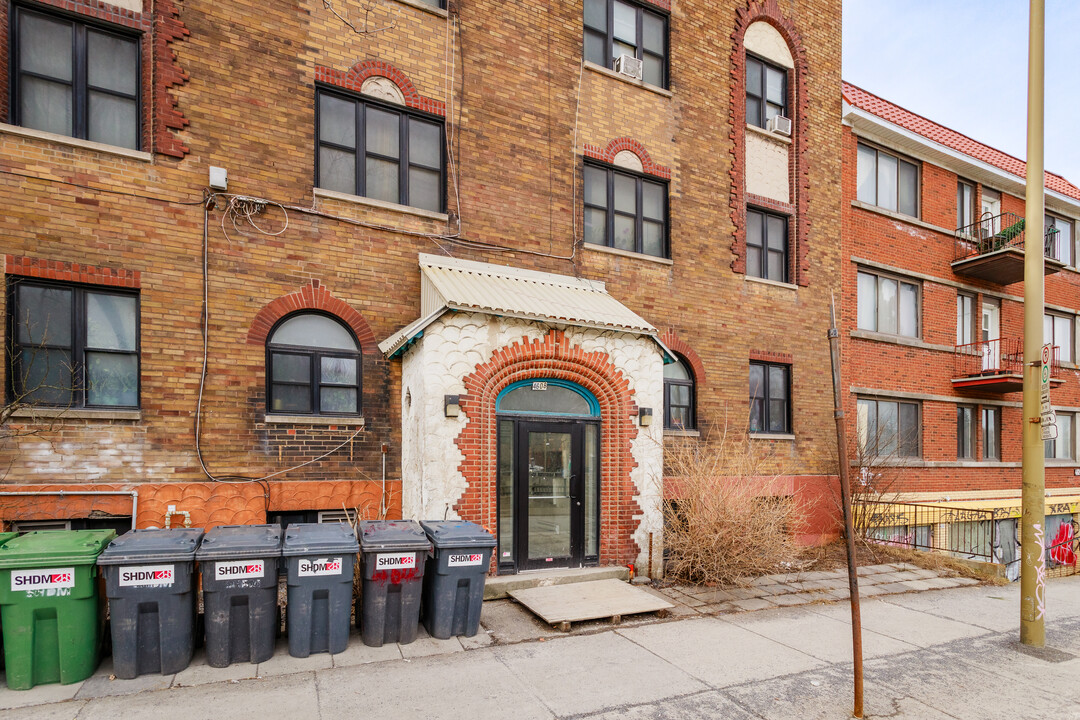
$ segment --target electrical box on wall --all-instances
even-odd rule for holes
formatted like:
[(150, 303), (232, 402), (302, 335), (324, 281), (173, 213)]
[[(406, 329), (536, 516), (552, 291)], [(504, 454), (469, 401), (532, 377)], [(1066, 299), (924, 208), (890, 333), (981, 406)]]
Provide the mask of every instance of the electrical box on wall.
[(227, 174), (227, 169), (222, 167), (209, 166), (209, 187), (215, 190), (223, 191), (227, 190), (228, 179)]

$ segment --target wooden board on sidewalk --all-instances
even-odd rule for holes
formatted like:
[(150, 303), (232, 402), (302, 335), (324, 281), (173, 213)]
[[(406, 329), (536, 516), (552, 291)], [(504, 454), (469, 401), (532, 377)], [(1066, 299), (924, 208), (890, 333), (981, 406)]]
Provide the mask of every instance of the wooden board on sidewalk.
[(546, 622), (565, 631), (572, 622), (609, 618), (614, 622), (619, 622), (622, 616), (650, 612), (665, 613), (674, 606), (660, 597), (617, 579), (607, 579), (580, 583), (514, 590), (508, 594)]

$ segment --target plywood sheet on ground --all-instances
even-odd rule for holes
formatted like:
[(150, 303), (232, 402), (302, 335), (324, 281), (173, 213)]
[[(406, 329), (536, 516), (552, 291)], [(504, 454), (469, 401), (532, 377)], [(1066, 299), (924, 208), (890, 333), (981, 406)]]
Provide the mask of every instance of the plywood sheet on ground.
[(546, 622), (554, 624), (583, 621), (672, 609), (672, 604), (646, 591), (616, 579), (607, 579), (587, 582), (514, 590), (508, 594)]

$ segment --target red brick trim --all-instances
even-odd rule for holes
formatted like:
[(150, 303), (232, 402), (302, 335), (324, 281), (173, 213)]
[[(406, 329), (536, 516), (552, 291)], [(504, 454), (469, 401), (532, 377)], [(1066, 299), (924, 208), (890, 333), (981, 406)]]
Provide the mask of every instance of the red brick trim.
[(586, 352), (579, 346), (572, 346), (562, 331), (553, 329), (542, 339), (522, 339), (498, 350), (463, 380), (467, 393), (459, 398), (466, 423), (455, 441), (464, 458), (458, 468), (469, 484), (454, 509), (460, 517), (480, 524), (494, 532), (497, 526), (496, 399), (500, 391), (513, 382), (537, 378), (562, 379), (576, 383), (592, 393), (601, 406), (601, 434), (600, 563), (605, 564), (625, 564), (634, 561), (639, 552), (633, 538), (642, 510), (635, 498), (638, 492), (631, 479), (631, 470), (637, 466), (631, 451), (631, 443), (637, 435), (637, 407), (628, 381), (604, 352)]
[(317, 280), (313, 279), (309, 284), (294, 292), (271, 301), (258, 312), (249, 330), (247, 344), (265, 345), (269, 332), (280, 319), (292, 313), (303, 310), (320, 310), (331, 314), (345, 322), (352, 330), (365, 351), (375, 346), (375, 338), (373, 332), (368, 324), (360, 314), (345, 302), (333, 296), (328, 289)]
[(75, 282), (98, 285), (127, 288), (141, 288), (141, 272), (118, 268), (98, 267), (82, 264), (10, 255), (5, 256), (5, 274), (69, 282)]
[(751, 350), (749, 354), (749, 359), (753, 361), (757, 361), (786, 364), (793, 364), (793, 357), (791, 353), (778, 352), (758, 350)]
[(745, 211), (748, 198), (745, 188), (746, 167), (745, 140), (746, 131), (745, 96), (746, 50), (743, 43), (746, 29), (756, 21), (768, 22), (781, 34), (792, 52), (795, 68), (789, 72), (788, 87), (794, 89), (794, 126), (792, 150), (789, 156), (789, 175), (795, 198), (793, 217), (796, 232), (788, 234), (795, 239), (793, 276), (797, 285), (808, 285), (809, 260), (808, 255), (809, 222), (807, 203), (809, 187), (809, 171), (807, 153), (806, 125), (809, 112), (809, 101), (806, 85), (808, 67), (807, 54), (800, 35), (793, 22), (782, 12), (778, 0), (750, 0), (747, 7), (736, 10), (736, 26), (732, 36), (732, 60), (730, 66), (730, 103), (732, 124), (730, 134), (734, 159), (730, 172), (731, 182), (731, 218), (735, 229), (732, 268), (736, 273), (745, 273), (746, 216)]
[(55, 8), (145, 32), (150, 30), (150, 19), (147, 14), (130, 10), (95, 0), (34, 0), (35, 4), (50, 6)]
[(429, 113), (445, 117), (446, 113), (445, 103), (436, 99), (422, 96), (408, 77), (401, 71), (388, 62), (377, 60), (366, 60), (358, 63), (346, 72), (318, 65), (316, 67), (316, 81), (336, 86), (359, 93), (365, 80), (373, 76), (383, 76), (395, 83), (402, 93), (406, 106)]
[(651, 5), (663, 10), (667, 12), (671, 11), (671, 0), (642, 0), (643, 4), (647, 5)]
[(769, 198), (751, 193), (746, 193), (746, 204), (781, 214), (792, 216), (796, 213), (796, 206), (792, 204)]
[(700, 385), (704, 384), (706, 377), (703, 363), (700, 357), (692, 347), (678, 336), (675, 329), (669, 327), (661, 336), (661, 342), (667, 347), (684, 358), (689, 364), (694, 377), (695, 385)]
[(620, 152), (625, 150), (633, 153), (642, 161), (643, 173), (666, 179), (671, 179), (671, 169), (655, 163), (642, 143), (632, 138), (626, 137), (612, 139), (604, 148), (585, 142), (583, 154), (588, 157), (602, 161), (613, 165), (615, 156)]
[(188, 82), (189, 76), (178, 64), (176, 55), (170, 45), (187, 37), (190, 33), (179, 16), (179, 11), (172, 0), (155, 0), (153, 47), (153, 64), (155, 77), (153, 91), (153, 148), (156, 152), (177, 158), (183, 158), (189, 151), (177, 133), (190, 123), (178, 108), (176, 96), (169, 92), (170, 88), (178, 87)]

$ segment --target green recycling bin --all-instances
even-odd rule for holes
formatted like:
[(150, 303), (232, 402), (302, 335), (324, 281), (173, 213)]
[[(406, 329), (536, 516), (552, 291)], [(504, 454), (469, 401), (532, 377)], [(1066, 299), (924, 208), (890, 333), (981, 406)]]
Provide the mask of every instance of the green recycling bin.
[(38, 531), (15, 538), (0, 546), (0, 620), (2, 624), (7, 685), (12, 690), (29, 689), (39, 684), (58, 682), (68, 684), (84, 680), (93, 673), (99, 662), (103, 624), (102, 605), (99, 600), (97, 557), (115, 536), (114, 530), (85, 530), (81, 531)]
[[(17, 533), (13, 532), (0, 533), (0, 547), (9, 540), (17, 536)], [(3, 654), (2, 625), (2, 622), (0, 622), (0, 668), (4, 667)]]

